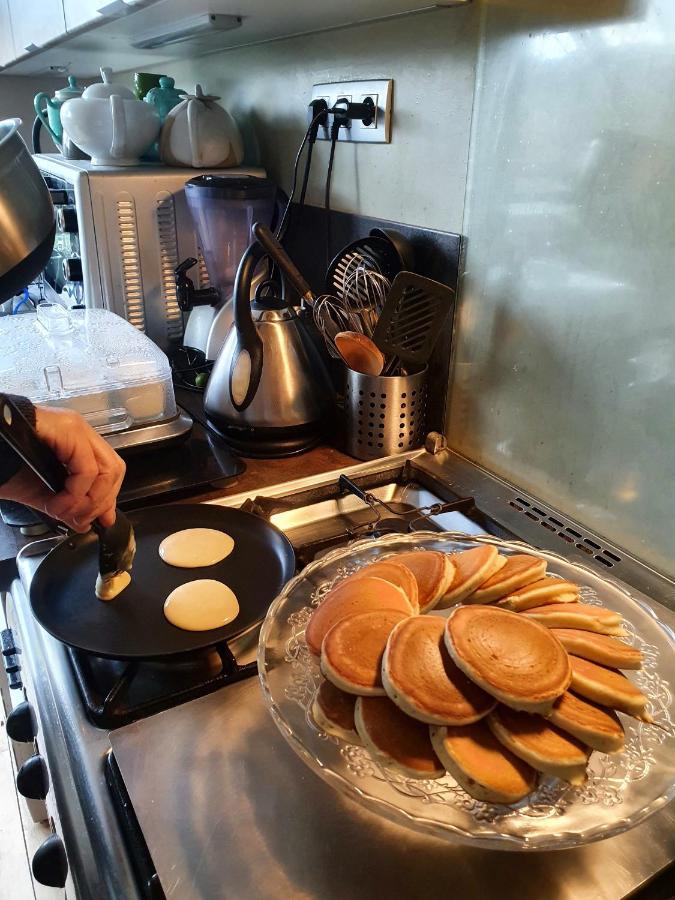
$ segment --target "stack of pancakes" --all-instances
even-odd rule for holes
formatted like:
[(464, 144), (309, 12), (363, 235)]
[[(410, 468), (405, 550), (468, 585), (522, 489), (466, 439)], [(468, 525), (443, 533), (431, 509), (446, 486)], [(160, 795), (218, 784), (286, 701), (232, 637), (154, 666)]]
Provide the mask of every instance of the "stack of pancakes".
[[(618, 613), (579, 602), (579, 586), (546, 573), (546, 561), (528, 554), (501, 556), (493, 545), (481, 545), (454, 555), (424, 549), (395, 554), (363, 568), (334, 586), (310, 617), (305, 634), (307, 646), (319, 659), (323, 680), (311, 705), (313, 717), (319, 728), (346, 741), (363, 743), (376, 761), (411, 778), (440, 778), (448, 771), (471, 796), (487, 802), (517, 803), (534, 789), (541, 773), (582, 785), (591, 751), (616, 752), (624, 747), (624, 729), (616, 711), (649, 722), (646, 696), (618, 669), (639, 669), (642, 653), (616, 638), (625, 635)], [(435, 608), (453, 607), (447, 616), (425, 614)]]

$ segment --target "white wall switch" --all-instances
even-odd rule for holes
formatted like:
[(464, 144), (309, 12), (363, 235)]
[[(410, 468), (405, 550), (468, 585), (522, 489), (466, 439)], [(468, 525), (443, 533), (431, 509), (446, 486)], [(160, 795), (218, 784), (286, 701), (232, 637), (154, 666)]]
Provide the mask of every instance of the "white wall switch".
[[(366, 126), (359, 120), (352, 120), (350, 128), (340, 128), (338, 141), (355, 142), (389, 143), (391, 139), (391, 124), (393, 93), (393, 80), (388, 79), (353, 82), (324, 83), (313, 86), (311, 99), (326, 98), (330, 109), (334, 106), (338, 99), (345, 97), (351, 101), (363, 103), (368, 96), (373, 100), (376, 110), (373, 122)], [(328, 127), (319, 129), (318, 140), (329, 140), (332, 121), (331, 115)]]

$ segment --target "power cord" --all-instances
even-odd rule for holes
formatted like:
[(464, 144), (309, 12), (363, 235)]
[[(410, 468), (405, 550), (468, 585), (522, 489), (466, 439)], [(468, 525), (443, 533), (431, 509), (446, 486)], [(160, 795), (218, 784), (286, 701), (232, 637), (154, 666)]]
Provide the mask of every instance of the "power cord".
[(324, 198), (324, 206), (326, 221), (325, 264), (327, 268), (330, 259), (331, 245), (331, 229), (330, 204), (332, 180), (333, 169), (336, 146), (338, 139), (340, 129), (344, 124), (344, 120), (338, 114), (334, 112), (334, 119), (331, 128), (331, 145), (326, 178)]
[(309, 178), (313, 148), (318, 135), (318, 130), (322, 121), (327, 122), (328, 107), (325, 100), (316, 100), (309, 104), (314, 113), (313, 117), (300, 145), (295, 158), (292, 183), (290, 194), (280, 222), (276, 232), (277, 239), (281, 241), (286, 233), (291, 209), (297, 187), (299, 165), (305, 146), (309, 143), (307, 158), (305, 165), (300, 201), (300, 205), (303, 206)]

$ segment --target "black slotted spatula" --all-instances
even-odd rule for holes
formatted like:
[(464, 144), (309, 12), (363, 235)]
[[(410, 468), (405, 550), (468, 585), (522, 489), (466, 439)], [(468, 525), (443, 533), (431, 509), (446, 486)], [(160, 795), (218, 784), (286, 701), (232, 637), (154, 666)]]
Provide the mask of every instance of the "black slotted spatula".
[(372, 339), (387, 359), (383, 374), (392, 375), (401, 364), (408, 368), (414, 367), (418, 368), (427, 364), (440, 333), (441, 328), (452, 307), (454, 293), (452, 289), (438, 282), (404, 270), (396, 276), (374, 331)]

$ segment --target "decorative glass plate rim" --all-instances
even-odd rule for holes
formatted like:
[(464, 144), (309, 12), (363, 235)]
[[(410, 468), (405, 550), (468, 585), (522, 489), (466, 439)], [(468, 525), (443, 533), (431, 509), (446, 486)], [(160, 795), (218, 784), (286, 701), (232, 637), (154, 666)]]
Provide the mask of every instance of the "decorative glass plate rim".
[(579, 562), (571, 561), (552, 551), (542, 551), (522, 541), (503, 539), (489, 535), (471, 535), (461, 532), (418, 531), (411, 534), (394, 533), (377, 538), (360, 539), (331, 551), (308, 565), (288, 582), (269, 608), (260, 632), (257, 657), (259, 679), (264, 699), (273, 720), (284, 738), (303, 761), (325, 781), (344, 795), (375, 813), (424, 833), (444, 839), (458, 839), (465, 844), (514, 851), (536, 851), (568, 848), (607, 839), (633, 828), (664, 807), (675, 798), (675, 779), (668, 789), (632, 815), (620, 818), (614, 822), (590, 827), (582, 830), (560, 830), (532, 838), (527, 835), (501, 833), (495, 830), (491, 835), (477, 834), (456, 824), (446, 823), (411, 813), (386, 799), (372, 795), (326, 765), (304, 745), (301, 739), (286, 722), (272, 694), (267, 680), (266, 655), (268, 638), (279, 611), (295, 588), (312, 574), (330, 564), (364, 551), (397, 543), (415, 544), (421, 538), (432, 540), (495, 545), (504, 549), (523, 552), (560, 562), (609, 585), (650, 617), (661, 630), (675, 653), (675, 632), (661, 620), (653, 609), (631, 593), (623, 583), (610, 576), (595, 571)]

